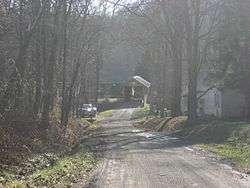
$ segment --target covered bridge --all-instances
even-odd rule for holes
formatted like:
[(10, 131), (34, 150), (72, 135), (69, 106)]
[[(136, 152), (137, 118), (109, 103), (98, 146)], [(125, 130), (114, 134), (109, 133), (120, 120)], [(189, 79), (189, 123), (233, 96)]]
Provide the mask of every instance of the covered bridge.
[(127, 84), (124, 89), (124, 95), (126, 99), (129, 99), (131, 97), (137, 98), (141, 98), (143, 101), (143, 103), (144, 107), (147, 103), (149, 93), (151, 85), (151, 83), (140, 76), (135, 76), (130, 79), (129, 80)]

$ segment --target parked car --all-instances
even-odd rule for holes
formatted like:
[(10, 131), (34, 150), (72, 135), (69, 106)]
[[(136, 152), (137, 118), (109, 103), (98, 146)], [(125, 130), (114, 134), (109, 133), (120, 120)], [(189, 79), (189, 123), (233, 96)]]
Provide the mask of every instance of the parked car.
[(78, 111), (79, 109), (78, 113), (79, 111), (79, 116), (85, 118), (92, 118), (96, 116), (97, 114), (97, 108), (95, 107), (91, 104), (83, 104), (82, 107), (79, 108)]

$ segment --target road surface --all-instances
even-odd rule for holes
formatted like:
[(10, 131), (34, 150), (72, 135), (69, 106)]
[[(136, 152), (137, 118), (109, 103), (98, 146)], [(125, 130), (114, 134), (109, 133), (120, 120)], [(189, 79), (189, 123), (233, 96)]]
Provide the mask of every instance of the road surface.
[(210, 158), (198, 153), (191, 148), (186, 146), (181, 140), (174, 138), (162, 133), (152, 133), (136, 130), (132, 125), (130, 118), (133, 109), (122, 109), (114, 112), (113, 116), (104, 120), (102, 124), (102, 130), (86, 142), (92, 143), (92, 145), (97, 150), (104, 152), (104, 160), (96, 175), (88, 186), (90, 188), (240, 188), (250, 187), (250, 182), (249, 177), (243, 177), (243, 175), (234, 171), (227, 165), (221, 164), (214, 159)]

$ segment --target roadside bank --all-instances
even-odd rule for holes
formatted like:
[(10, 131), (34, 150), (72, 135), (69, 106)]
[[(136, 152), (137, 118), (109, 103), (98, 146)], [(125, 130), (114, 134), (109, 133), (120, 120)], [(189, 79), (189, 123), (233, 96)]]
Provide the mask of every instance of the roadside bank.
[[(212, 152), (220, 157), (224, 160), (230, 161), (230, 164), (236, 169), (248, 174), (250, 173), (250, 123), (246, 122), (232, 121), (226, 121), (214, 120), (201, 122), (194, 125), (187, 124), (187, 117), (183, 116), (172, 118), (168, 117), (162, 118), (153, 116), (149, 116), (148, 113), (145, 113), (145, 109), (138, 109), (133, 117), (135, 121), (134, 126), (140, 129), (148, 131), (164, 132), (168, 132), (174, 136), (181, 138), (189, 145), (201, 148), (207, 151)], [(146, 116), (137, 116), (137, 114), (141, 114), (143, 113), (148, 115)]]

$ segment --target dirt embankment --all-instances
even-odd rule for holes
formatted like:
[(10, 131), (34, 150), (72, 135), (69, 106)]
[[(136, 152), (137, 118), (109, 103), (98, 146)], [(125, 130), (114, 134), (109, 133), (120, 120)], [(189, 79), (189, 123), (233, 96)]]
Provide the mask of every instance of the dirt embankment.
[(182, 130), (186, 124), (187, 118), (186, 116), (182, 116), (174, 118), (168, 117), (163, 118), (155, 117), (151, 117), (144, 119), (136, 121), (134, 125), (139, 128), (150, 131), (165, 132), (175, 132), (179, 130)]

